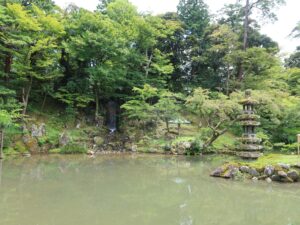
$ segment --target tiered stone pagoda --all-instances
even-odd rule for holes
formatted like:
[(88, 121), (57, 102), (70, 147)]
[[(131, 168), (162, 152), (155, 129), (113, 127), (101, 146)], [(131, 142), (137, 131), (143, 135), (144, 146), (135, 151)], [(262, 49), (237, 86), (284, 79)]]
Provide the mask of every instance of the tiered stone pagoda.
[(256, 137), (255, 128), (260, 125), (260, 122), (258, 122), (259, 116), (255, 114), (254, 107), (257, 103), (256, 101), (251, 98), (251, 92), (252, 91), (248, 90), (245, 93), (245, 99), (239, 102), (243, 105), (243, 113), (238, 118), (243, 128), (243, 134), (241, 138), (240, 139), (242, 144), (238, 147), (237, 152), (238, 150), (237, 155), (243, 158), (250, 159), (255, 159), (259, 158), (262, 154), (263, 147), (260, 145), (261, 141), (261, 139)]

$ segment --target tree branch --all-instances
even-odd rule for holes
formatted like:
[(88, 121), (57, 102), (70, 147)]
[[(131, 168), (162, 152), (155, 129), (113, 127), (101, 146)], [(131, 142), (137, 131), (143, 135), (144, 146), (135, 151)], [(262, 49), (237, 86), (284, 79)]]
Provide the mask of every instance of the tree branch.
[(254, 2), (249, 6), (249, 11), (256, 5), (262, 1), (263, 0), (258, 0)]

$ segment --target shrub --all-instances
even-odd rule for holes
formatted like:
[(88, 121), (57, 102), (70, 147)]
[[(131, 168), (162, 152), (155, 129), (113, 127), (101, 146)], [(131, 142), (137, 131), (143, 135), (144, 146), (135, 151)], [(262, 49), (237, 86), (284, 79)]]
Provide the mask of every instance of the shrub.
[(258, 132), (257, 135), (257, 137), (261, 139), (263, 141), (260, 143), (263, 147), (264, 151), (271, 151), (273, 148), (273, 146), (271, 142), (270, 141), (270, 137), (266, 134), (263, 132)]
[(4, 148), (4, 151), (5, 155), (11, 155), (18, 154), (18, 152), (14, 151), (16, 150), (10, 147), (7, 148)]
[(187, 153), (189, 155), (197, 155), (203, 152), (204, 148), (203, 150), (203, 144), (204, 144), (201, 140), (197, 139), (196, 139), (191, 143), (191, 147)]
[(26, 146), (25, 146), (23, 142), (19, 141), (17, 142), (16, 142), (15, 146), (15, 150), (18, 152), (23, 153), (27, 152)]
[(54, 149), (50, 149), (49, 152), (51, 154), (57, 154), (61, 153), (61, 149), (60, 148), (56, 148)]
[(281, 142), (279, 143), (274, 143), (273, 148), (273, 150), (277, 151), (281, 151), (281, 150), (285, 145), (285, 143)]
[(281, 152), (288, 153), (293, 153), (297, 152), (298, 147), (298, 143), (291, 143), (293, 144), (288, 144), (284, 145), (281, 149)]

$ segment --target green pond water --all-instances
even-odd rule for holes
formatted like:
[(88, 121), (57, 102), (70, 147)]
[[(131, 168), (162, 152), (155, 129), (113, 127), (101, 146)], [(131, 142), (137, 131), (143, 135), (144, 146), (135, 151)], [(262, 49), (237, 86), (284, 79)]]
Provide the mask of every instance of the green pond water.
[(278, 225), (293, 225), (300, 224), (300, 184), (268, 184), (264, 182), (253, 183), (252, 181), (240, 182), (231, 181), (209, 177), (211, 170), (227, 159), (219, 156), (197, 157), (176, 157), (145, 155), (119, 155), (117, 156), (97, 156), (94, 160), (84, 156), (48, 156), (13, 159), (7, 159), (1, 163), (0, 210), (0, 225), (7, 225)]

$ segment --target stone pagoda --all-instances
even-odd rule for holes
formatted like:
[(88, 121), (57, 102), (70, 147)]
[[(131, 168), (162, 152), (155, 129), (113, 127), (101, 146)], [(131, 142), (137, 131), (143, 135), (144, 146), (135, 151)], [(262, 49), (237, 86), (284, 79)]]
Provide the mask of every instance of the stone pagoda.
[(255, 159), (259, 158), (262, 154), (263, 147), (260, 145), (261, 141), (261, 139), (256, 137), (255, 128), (260, 125), (260, 122), (258, 122), (259, 116), (255, 114), (254, 107), (257, 103), (255, 100), (251, 99), (251, 92), (252, 91), (248, 90), (245, 93), (245, 97), (246, 98), (239, 102), (243, 105), (243, 112), (238, 118), (239, 121), (243, 128), (243, 134), (241, 138), (240, 137), (241, 145), (238, 147), (237, 152), (238, 150), (237, 155), (243, 158), (250, 159)]

